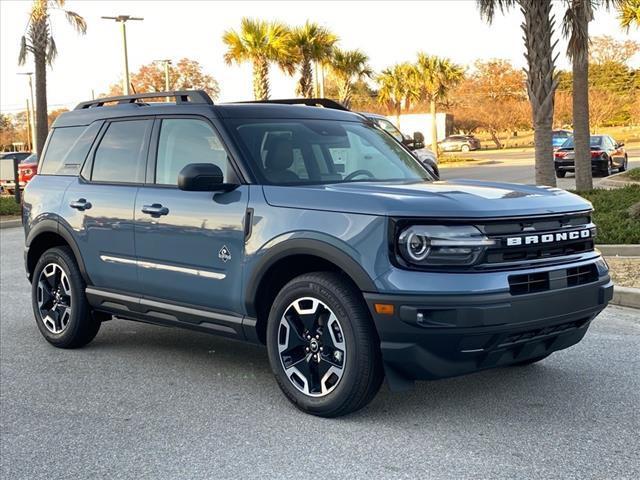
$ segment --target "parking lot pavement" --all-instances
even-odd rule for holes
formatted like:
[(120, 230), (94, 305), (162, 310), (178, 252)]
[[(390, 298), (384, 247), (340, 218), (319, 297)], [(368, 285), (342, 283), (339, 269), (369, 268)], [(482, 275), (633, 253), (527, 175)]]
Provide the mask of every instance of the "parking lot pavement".
[(42, 339), (32, 317), (28, 286), (22, 268), (22, 230), (0, 230), (1, 254), (0, 380), (1, 479), (240, 478), (287, 478), (323, 476), (342, 478), (640, 478), (640, 315), (637, 310), (609, 307), (595, 322), (583, 342), (531, 367), (500, 369), (454, 379), (419, 383), (413, 392), (391, 394), (385, 386), (369, 407), (346, 418), (327, 420), (301, 414), (284, 399), (271, 375), (265, 349), (191, 332), (117, 320), (106, 323), (94, 342), (84, 349), (66, 351), (53, 348)]

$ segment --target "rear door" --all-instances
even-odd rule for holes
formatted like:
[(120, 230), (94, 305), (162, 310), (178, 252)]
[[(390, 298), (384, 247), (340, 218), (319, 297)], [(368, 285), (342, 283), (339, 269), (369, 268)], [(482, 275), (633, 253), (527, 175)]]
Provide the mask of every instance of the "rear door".
[(189, 116), (172, 116), (156, 119), (152, 144), (153, 146), (147, 184), (141, 188), (136, 201), (135, 211), (136, 227), (135, 231), (136, 251), (140, 267), (139, 272), (145, 296), (167, 302), (231, 312), (242, 312), (243, 306), (241, 299), (241, 278), (244, 249), (244, 223), (248, 201), (248, 186), (242, 185), (230, 192), (204, 192), (182, 191), (177, 188), (177, 176), (183, 167), (191, 163), (215, 163), (223, 171), (226, 183), (237, 183), (236, 175), (225, 148), (212, 124), (205, 117)]
[[(134, 241), (134, 206), (139, 187), (145, 180), (147, 153), (153, 122), (150, 117), (105, 122), (102, 126), (81, 173), (66, 191), (61, 209), (62, 216), (72, 231), (81, 253), (89, 276), (95, 287), (135, 294), (141, 293), (137, 270)], [(45, 160), (44, 168), (48, 167)]]
[(611, 137), (608, 136), (604, 138), (608, 141), (607, 149), (610, 150), (610, 155), (613, 161), (614, 168), (619, 168), (624, 166), (625, 157), (624, 156), (625, 152), (623, 147), (618, 147), (618, 143)]

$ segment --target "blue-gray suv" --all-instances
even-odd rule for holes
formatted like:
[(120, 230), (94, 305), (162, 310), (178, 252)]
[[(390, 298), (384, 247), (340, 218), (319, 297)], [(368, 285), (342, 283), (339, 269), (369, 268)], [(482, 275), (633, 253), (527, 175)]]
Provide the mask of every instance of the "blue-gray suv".
[(555, 188), (476, 181), (436, 182), (405, 146), (364, 118), (327, 99), (302, 99), (217, 105), (202, 91), (183, 91), (99, 99), (79, 104), (75, 109), (58, 117), (49, 135), (37, 173), (24, 192), (25, 261), (37, 326), (47, 341), (60, 348), (79, 348), (94, 339), (102, 323), (115, 317), (195, 330), (266, 345), (272, 370), (284, 394), (301, 410), (325, 417), (344, 415), (365, 406), (375, 395), (385, 377), (392, 391), (407, 388), (417, 379), (428, 380), (464, 374), (498, 366), (531, 364), (580, 341), (594, 318), (610, 301), (613, 289), (606, 264), (595, 247), (591, 205), (579, 197)]

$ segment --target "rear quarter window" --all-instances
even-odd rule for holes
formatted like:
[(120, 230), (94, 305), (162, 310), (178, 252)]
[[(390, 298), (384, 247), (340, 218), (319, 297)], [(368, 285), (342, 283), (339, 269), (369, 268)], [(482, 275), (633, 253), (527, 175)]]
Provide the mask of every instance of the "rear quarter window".
[(48, 144), (39, 168), (39, 174), (48, 175), (77, 175), (83, 163), (100, 128), (100, 123), (94, 123), (88, 126), (61, 127), (53, 129)]

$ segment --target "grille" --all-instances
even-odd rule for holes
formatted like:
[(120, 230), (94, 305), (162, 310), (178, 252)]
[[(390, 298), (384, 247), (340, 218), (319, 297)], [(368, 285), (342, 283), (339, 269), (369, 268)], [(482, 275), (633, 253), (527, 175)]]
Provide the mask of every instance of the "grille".
[(594, 232), (596, 227), (591, 223), (590, 215), (582, 213), (583, 214), (560, 215), (531, 219), (524, 218), (519, 220), (497, 221), (477, 226), (490, 238), (497, 240), (496, 245), (487, 249), (480, 264), (485, 267), (496, 267), (500, 264), (515, 264), (547, 259), (558, 258), (593, 251), (594, 247), (593, 238), (579, 238), (570, 240), (514, 246), (507, 246), (507, 238), (532, 235), (537, 236), (552, 235), (590, 229)]
[(598, 280), (598, 272), (595, 264), (590, 264), (577, 267), (528, 274), (512, 275), (508, 277), (511, 295), (519, 295), (575, 286), (591, 283)]
[(587, 318), (547, 327), (529, 330), (527, 331), (509, 335), (498, 345), (498, 348), (509, 347), (514, 345), (544, 338), (545, 337), (557, 335), (561, 333), (580, 328), (586, 324), (589, 319)]

